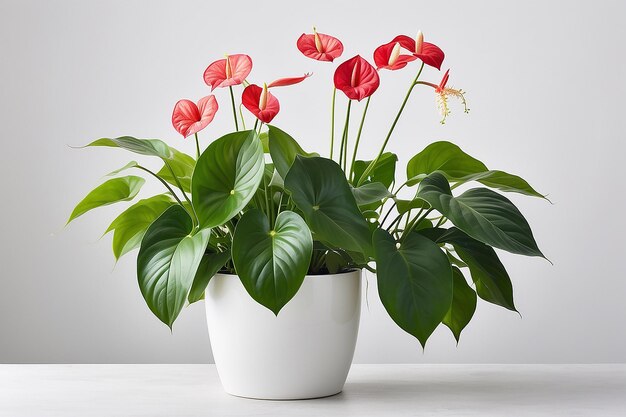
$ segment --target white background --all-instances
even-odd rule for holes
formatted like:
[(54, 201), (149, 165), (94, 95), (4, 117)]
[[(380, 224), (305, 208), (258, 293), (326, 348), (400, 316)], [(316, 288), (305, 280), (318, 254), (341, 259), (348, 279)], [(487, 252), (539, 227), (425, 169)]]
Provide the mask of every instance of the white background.
[[(430, 141), (451, 140), (492, 168), (520, 174), (555, 203), (509, 194), (529, 220), (542, 250), (554, 263), (502, 253), (514, 284), (516, 304), (522, 316), (482, 302), (458, 345), (444, 326), (436, 330), (424, 351), (386, 316), (377, 297), (374, 278), (369, 274), (369, 308), (364, 308), (355, 362), (502, 362), (626, 362), (624, 248), (624, 124), (626, 9), (623, 2), (469, 1), (294, 2), (134, 1), (0, 1), (0, 94), (1, 166), (0, 362), (206, 362), (212, 359), (202, 303), (186, 308), (171, 333), (146, 308), (135, 281), (135, 252), (114, 265), (109, 236), (98, 239), (121, 207), (100, 208), (64, 229), (64, 223), (75, 204), (108, 173), (135, 157), (116, 149), (69, 149), (103, 136), (129, 135), (162, 139), (193, 154), (193, 145), (176, 134), (170, 123), (172, 106), (180, 98), (198, 99), (209, 92), (201, 78), (206, 65), (228, 53), (249, 53), (255, 61), (251, 81), (262, 82), (312, 71), (314, 76), (299, 86), (275, 91), (283, 108), (274, 123), (297, 137), (306, 149), (327, 152), (332, 65), (309, 60), (295, 49), (296, 38), (315, 24), (320, 32), (336, 34), (346, 45), (345, 59), (359, 53), (370, 60), (374, 48), (401, 33), (413, 36), (418, 29), (447, 53), (444, 68), (452, 68), (449, 84), (466, 89), (471, 111), (467, 116), (455, 102), (447, 125), (439, 125), (432, 89), (417, 89), (389, 147), (400, 155), (401, 167)], [(415, 65), (403, 71), (382, 73), (381, 90), (372, 98), (361, 157), (374, 155), (416, 70)], [(232, 121), (225, 89), (215, 92), (222, 107), (214, 123), (200, 134), (203, 145), (231, 128)], [(442, 73), (429, 69), (423, 78), (437, 83)], [(161, 191), (150, 180), (143, 193)], [(159, 169), (155, 161), (144, 163)]]

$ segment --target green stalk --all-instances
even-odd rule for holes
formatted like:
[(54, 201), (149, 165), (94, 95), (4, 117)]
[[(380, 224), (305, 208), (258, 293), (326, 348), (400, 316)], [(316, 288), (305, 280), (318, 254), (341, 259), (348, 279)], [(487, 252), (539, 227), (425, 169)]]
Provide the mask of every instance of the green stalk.
[(167, 167), (175, 181), (177, 185), (181, 191), (185, 199), (190, 206), (193, 212), (192, 220), (194, 220), (194, 227), (200, 225), (199, 223), (199, 219), (191, 201), (185, 192), (180, 181), (174, 172), (171, 166), (167, 161), (168, 160), (164, 160), (165, 166)]
[(331, 112), (331, 134), (330, 155), (330, 159), (333, 159), (334, 142), (335, 122), (335, 110), (336, 94), (337, 90), (335, 86), (333, 89), (332, 99)]
[(367, 177), (371, 171), (376, 165), (378, 161), (383, 153), (392, 134), (398, 122), (403, 111), (414, 88), (417, 83), (422, 71), (424, 67), (424, 63), (423, 62), (415, 78), (412, 82), (396, 116), (385, 139), (381, 148), (378, 154), (374, 160), (369, 164), (358, 182), (357, 186), (360, 186)]
[(239, 106), (239, 112), (243, 128), (243, 130), (246, 130), (245, 118), (244, 118), (242, 109), (243, 105), (241, 103)]
[(199, 159), (200, 155), (200, 150), (198, 136), (197, 132), (194, 134), (195, 138), (196, 147), (197, 155), (197, 159)]
[(347, 143), (348, 136), (349, 124), (352, 100), (349, 99), (346, 114), (346, 118), (343, 132), (342, 136), (342, 140), (340, 150), (340, 163), (341, 164), (345, 174), (346, 169), (347, 161), (346, 162), (347, 156), (347, 151), (348, 141)]
[(358, 149), (361, 135), (364, 123), (370, 102), (371, 97), (370, 95), (367, 99), (365, 106), (360, 123), (357, 135), (355, 144), (351, 163), (350, 168), (349, 176), (348, 177), (350, 181), (352, 181), (354, 164), (356, 159)]
[(236, 108), (235, 103), (234, 95), (232, 86), (229, 86), (229, 88), (231, 100), (232, 107), (234, 120), (235, 124), (236, 130), (239, 131), (238, 124)]

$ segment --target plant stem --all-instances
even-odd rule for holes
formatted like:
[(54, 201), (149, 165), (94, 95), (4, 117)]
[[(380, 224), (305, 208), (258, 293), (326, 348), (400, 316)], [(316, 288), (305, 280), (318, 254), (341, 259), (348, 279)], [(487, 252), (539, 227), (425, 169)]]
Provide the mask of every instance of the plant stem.
[(273, 228), (273, 220), (271, 215), (270, 214), (269, 191), (268, 193), (268, 191), (267, 182), (265, 174), (265, 172), (263, 172), (263, 183), (265, 200), (265, 204), (266, 214), (269, 220), (270, 224), (270, 228)]
[(243, 105), (241, 103), (239, 106), (239, 112), (243, 128), (243, 130), (246, 130), (245, 118), (244, 118), (242, 109)]
[(335, 86), (333, 89), (332, 99), (331, 112), (331, 133), (330, 154), (330, 159), (333, 159), (334, 142), (335, 124), (335, 110), (336, 94), (337, 90)]
[(366, 179), (371, 171), (376, 165), (378, 161), (383, 153), (390, 138), (398, 122), (403, 111), (414, 88), (417, 83), (422, 71), (424, 67), (424, 63), (423, 62), (415, 78), (412, 82), (403, 101), (399, 110), (394, 120), (379, 152), (375, 159), (368, 165), (360, 179), (357, 185), (358, 186)]
[(401, 240), (404, 241), (408, 235), (412, 232), (415, 227), (433, 211), (432, 207), (431, 209), (429, 209), (421, 216), (418, 215), (403, 232)]
[(358, 131), (354, 148), (352, 159), (350, 166), (350, 170), (348, 178), (352, 181), (353, 180), (354, 166), (360, 141), (361, 134), (368, 109), (371, 97), (370, 95), (366, 101), (365, 107), (363, 112)]
[(200, 155), (200, 150), (198, 136), (197, 132), (194, 134), (195, 138), (196, 147), (197, 155), (197, 159), (199, 159)]
[(342, 165), (345, 174), (346, 169), (347, 161), (346, 162), (347, 156), (347, 148), (348, 144), (347, 140), (348, 136), (349, 124), (352, 100), (349, 99), (347, 108), (346, 115), (340, 150), (340, 165)]
[(253, 130), (256, 130), (259, 122), (259, 119), (257, 119), (256, 118), (255, 123), (253, 127)]
[(177, 202), (187, 213), (192, 219), (193, 221), (194, 216), (188, 210), (184, 205), (183, 203), (166, 181), (164, 180), (158, 175), (152, 171), (140, 165), (137, 165), (136, 168), (140, 169), (150, 174), (160, 181), (174, 198)]
[(238, 122), (237, 118), (235, 102), (233, 90), (232, 86), (229, 86), (229, 88), (231, 100), (232, 107), (234, 120), (235, 124), (236, 130), (239, 131)]
[(194, 220), (194, 226), (199, 226), (199, 219), (191, 201), (185, 192), (180, 181), (174, 172), (171, 166), (168, 161), (164, 159), (165, 166), (167, 167), (175, 181), (178, 187), (181, 191), (185, 199), (190, 206), (193, 212), (192, 220)]

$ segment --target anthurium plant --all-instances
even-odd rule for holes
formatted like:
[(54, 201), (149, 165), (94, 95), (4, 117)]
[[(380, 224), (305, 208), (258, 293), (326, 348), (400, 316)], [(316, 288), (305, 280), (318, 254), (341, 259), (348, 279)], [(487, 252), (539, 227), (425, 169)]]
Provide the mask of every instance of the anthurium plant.
[[(113, 177), (91, 191), (73, 210), (69, 222), (96, 207), (134, 199), (147, 178), (161, 183), (164, 193), (139, 200), (116, 217), (106, 231), (113, 234), (113, 251), (116, 259), (138, 247), (137, 274), (139, 287), (150, 310), (170, 328), (184, 306), (202, 299), (210, 279), (218, 272), (236, 274), (252, 298), (277, 315), (298, 291), (306, 275), (335, 274), (362, 267), (376, 273), (380, 298), (389, 315), (402, 329), (416, 337), (423, 346), (440, 322), (448, 326), (457, 340), (474, 313), (478, 298), (515, 311), (511, 281), (494, 248), (522, 255), (543, 257), (527, 222), (515, 205), (499, 191), (546, 198), (518, 176), (488, 167), (450, 142), (432, 142), (409, 159), (402, 179), (395, 173), (400, 158), (386, 149), (409, 99), (419, 90), (435, 96), (443, 124), (450, 113), (450, 98), (457, 99), (467, 113), (464, 91), (449, 86), (449, 70), (434, 83), (422, 79), (423, 72), (441, 69), (445, 53), (436, 45), (426, 42), (420, 31), (415, 39), (401, 34), (373, 51), (373, 65), (359, 54), (339, 64), (334, 72), (328, 153), (303, 150), (294, 137), (271, 122), (279, 113), (278, 90), (304, 82), (311, 74), (255, 84), (251, 81), (252, 59), (246, 54), (231, 54), (210, 64), (204, 73), (204, 81), (212, 90), (227, 89), (226, 106), (231, 107), (235, 130), (202, 146), (198, 133), (209, 126), (220, 106), (213, 93), (196, 101), (181, 100), (173, 107), (172, 124), (184, 138), (194, 137), (196, 156), (188, 155), (157, 139), (140, 139), (129, 136), (97, 139), (86, 146), (119, 148), (143, 157), (161, 159), (163, 166), (157, 173), (134, 161), (113, 172)], [(415, 74), (377, 153), (365, 159), (358, 151), (371, 99), (380, 87), (380, 71), (412, 70)], [(331, 64), (342, 55), (344, 48), (340, 39), (314, 31), (297, 38), (296, 46), (305, 57)], [(467, 182), (479, 185), (459, 194), (453, 191)], [(336, 107), (345, 103), (345, 117), (336, 117)], [(122, 174), (132, 169), (142, 176)], [(352, 114), (358, 105), (361, 115)]]

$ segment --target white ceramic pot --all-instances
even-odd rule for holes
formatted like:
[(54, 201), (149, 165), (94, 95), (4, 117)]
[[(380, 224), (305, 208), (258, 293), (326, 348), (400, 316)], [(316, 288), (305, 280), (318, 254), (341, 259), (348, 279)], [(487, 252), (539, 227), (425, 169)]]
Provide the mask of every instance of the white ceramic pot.
[(322, 397), (336, 394), (342, 391), (352, 360), (357, 338), (361, 306), (361, 270), (341, 274), (306, 276), (299, 291), (276, 316), (268, 309), (255, 302), (245, 290), (237, 276), (218, 274), (212, 278), (205, 293), (205, 299), (208, 329), (217, 370), (223, 386), (227, 393), (237, 396), (261, 399), (301, 399)]

